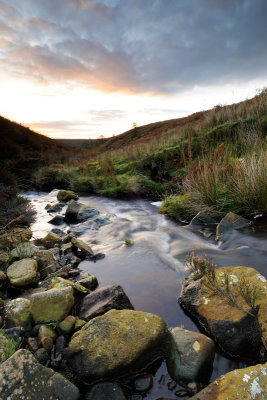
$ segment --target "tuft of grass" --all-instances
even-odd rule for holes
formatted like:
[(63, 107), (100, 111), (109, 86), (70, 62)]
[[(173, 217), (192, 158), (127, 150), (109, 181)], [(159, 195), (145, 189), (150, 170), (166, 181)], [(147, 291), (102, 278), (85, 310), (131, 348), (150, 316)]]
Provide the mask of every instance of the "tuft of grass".
[(7, 338), (8, 342), (7, 355), (7, 359), (11, 357), (16, 351), (18, 349), (19, 345), (16, 341), (7, 335), (4, 334), (2, 330), (0, 330), (0, 336), (3, 336)]
[(125, 238), (123, 239), (126, 246), (132, 246), (134, 243), (134, 241), (128, 238)]
[[(187, 255), (187, 265), (195, 280), (196, 279), (205, 278), (204, 285), (213, 293), (223, 298), (232, 306), (237, 308), (252, 317), (256, 317), (258, 310), (256, 303), (262, 293), (262, 289), (251, 283), (244, 275), (241, 276), (238, 287), (234, 285), (228, 272), (224, 270), (222, 275), (219, 279), (215, 274), (216, 268), (216, 264), (209, 258), (206, 256), (195, 255), (193, 252)], [(244, 300), (248, 307), (248, 309), (243, 307), (238, 300), (239, 295)]]

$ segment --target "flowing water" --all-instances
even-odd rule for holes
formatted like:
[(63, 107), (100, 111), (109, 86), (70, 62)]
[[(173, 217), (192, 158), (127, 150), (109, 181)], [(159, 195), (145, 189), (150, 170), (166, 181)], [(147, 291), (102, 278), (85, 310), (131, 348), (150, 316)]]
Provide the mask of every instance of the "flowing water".
[[(130, 299), (135, 309), (154, 313), (162, 317), (169, 327), (183, 326), (190, 330), (198, 331), (197, 326), (184, 313), (177, 302), (177, 298), (181, 290), (183, 278), (189, 274), (185, 267), (186, 254), (192, 251), (212, 257), (218, 266), (249, 266), (257, 269), (266, 277), (267, 245), (267, 229), (261, 218), (257, 219), (254, 227), (234, 232), (224, 244), (215, 243), (214, 236), (208, 239), (199, 232), (199, 227), (183, 226), (158, 213), (157, 205), (144, 200), (119, 200), (90, 196), (82, 196), (79, 201), (100, 210), (101, 217), (109, 217), (109, 223), (98, 229), (94, 226), (89, 225), (80, 238), (92, 246), (94, 251), (104, 253), (106, 257), (96, 262), (83, 261), (78, 268), (82, 270), (96, 275), (100, 286), (112, 284), (120, 284)], [(26, 194), (33, 204), (37, 211), (37, 217), (31, 228), (35, 238), (42, 237), (53, 227), (47, 221), (52, 218), (45, 210), (46, 203), (56, 202), (56, 190), (49, 194), (32, 192)], [(168, 372), (164, 363), (155, 374), (153, 387), (145, 398), (154, 400), (159, 397), (178, 398), (167, 388), (168, 378), (159, 379)], [(242, 367), (242, 364), (216, 353), (211, 380), (233, 369)], [(124, 238), (132, 239), (133, 245), (125, 246)], [(63, 225), (59, 227), (67, 232), (68, 226)]]

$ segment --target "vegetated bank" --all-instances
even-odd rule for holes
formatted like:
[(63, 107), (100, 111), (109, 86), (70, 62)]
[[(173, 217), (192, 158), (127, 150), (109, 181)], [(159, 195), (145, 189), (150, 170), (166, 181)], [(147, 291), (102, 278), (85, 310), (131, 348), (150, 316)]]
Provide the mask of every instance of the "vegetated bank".
[(151, 124), (144, 127), (137, 127), (123, 134), (107, 140), (99, 147), (88, 153), (88, 158), (79, 163), (67, 162), (63, 164), (55, 164), (41, 168), (34, 174), (33, 182), (38, 188), (46, 190), (56, 187), (113, 197), (134, 196), (144, 196), (155, 199), (166, 198), (160, 211), (178, 220), (189, 219), (200, 211), (204, 211), (219, 218), (231, 210), (246, 215), (267, 212), (267, 188), (265, 183), (267, 176), (266, 138), (267, 128), (267, 92), (264, 88), (260, 93), (250, 100), (227, 106), (217, 106), (211, 110), (194, 114), (186, 118), (175, 120), (176, 127), (168, 128), (168, 123)]

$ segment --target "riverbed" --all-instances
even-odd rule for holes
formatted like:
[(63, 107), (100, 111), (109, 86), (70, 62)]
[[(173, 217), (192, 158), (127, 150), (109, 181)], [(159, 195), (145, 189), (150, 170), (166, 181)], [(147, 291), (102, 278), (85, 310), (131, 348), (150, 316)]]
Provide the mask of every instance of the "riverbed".
[[(193, 251), (198, 254), (204, 254), (212, 258), (218, 266), (246, 266), (258, 269), (266, 277), (267, 243), (267, 228), (260, 217), (255, 220), (256, 224), (241, 231), (234, 231), (226, 242), (217, 244), (213, 235), (206, 237), (200, 231), (202, 227), (183, 226), (158, 213), (158, 205), (145, 200), (121, 200), (92, 196), (80, 196), (80, 202), (98, 209), (102, 218), (106, 218), (108, 223), (98, 229), (95, 225), (90, 226), (81, 234), (80, 238), (89, 244), (96, 253), (104, 253), (106, 257), (96, 262), (84, 261), (78, 266), (81, 270), (96, 275), (98, 279), (100, 287), (111, 284), (118, 284), (122, 286), (136, 310), (140, 310), (154, 313), (162, 317), (169, 327), (183, 326), (190, 330), (197, 331), (198, 327), (185, 314), (176, 301), (181, 289), (184, 277), (188, 275), (185, 261), (188, 253)], [(46, 204), (56, 201), (56, 190), (48, 193), (27, 192), (24, 196), (30, 199), (37, 212), (35, 221), (31, 227), (35, 238), (41, 238), (54, 227), (48, 222), (51, 217), (45, 209)], [(167, 385), (169, 380), (164, 363), (155, 374), (153, 387), (145, 398), (153, 400), (159, 397), (177, 398)], [(233, 369), (243, 367), (242, 363), (227, 358), (220, 354), (216, 353), (211, 381), (223, 374)], [(67, 231), (70, 227), (64, 224), (58, 228)], [(125, 245), (125, 239), (132, 240), (132, 245)]]

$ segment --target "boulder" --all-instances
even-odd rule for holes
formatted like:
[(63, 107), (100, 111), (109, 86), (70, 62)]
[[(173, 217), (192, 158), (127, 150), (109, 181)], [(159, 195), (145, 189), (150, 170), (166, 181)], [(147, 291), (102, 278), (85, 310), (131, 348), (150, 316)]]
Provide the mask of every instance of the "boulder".
[[(254, 359), (258, 357), (262, 343), (267, 350), (267, 323), (266, 319), (267, 303), (267, 284), (265, 278), (261, 275), (255, 269), (246, 267), (224, 267), (215, 270), (216, 284), (207, 275), (198, 279), (191, 277), (185, 281), (181, 294), (178, 300), (182, 307), (190, 314), (197, 319), (200, 325), (204, 327), (208, 334), (212, 336), (224, 352), (230, 355)], [(252, 310), (245, 297), (250, 298), (254, 296), (255, 290), (258, 294), (255, 301), (254, 311)], [(243, 297), (240, 291), (241, 288), (245, 294)], [(232, 297), (235, 301), (230, 301), (228, 297)]]
[(128, 398), (124, 393), (122, 388), (115, 382), (102, 382), (100, 383), (96, 383), (85, 396), (85, 400), (127, 400)]
[(48, 241), (48, 243), (56, 244), (59, 244), (61, 242), (61, 238), (58, 234), (51, 232), (49, 232), (42, 240), (41, 238), (41, 242), (45, 245)]
[(4, 309), (4, 313), (5, 319), (6, 325), (5, 323), (6, 328), (21, 327), (26, 330), (30, 329), (32, 325), (32, 318), (30, 312), (30, 304), (31, 304), (30, 300), (23, 298), (16, 298), (5, 303)]
[(226, 214), (226, 215), (220, 222), (217, 226), (216, 231), (216, 240), (219, 241), (225, 241), (230, 237), (233, 230), (241, 229), (250, 225), (251, 225), (251, 221), (231, 212), (230, 212)]
[(133, 310), (133, 307), (129, 299), (123, 290), (121, 286), (117, 285), (110, 285), (101, 288), (89, 294), (83, 298), (80, 309), (79, 317), (87, 321), (91, 320), (91, 319), (103, 314), (112, 309), (122, 310), (127, 309)]
[(167, 363), (168, 371), (172, 379), (179, 383), (200, 382), (204, 383), (209, 381), (212, 372), (215, 353), (215, 346), (213, 341), (209, 338), (201, 333), (189, 331), (179, 327), (177, 327), (171, 330), (173, 341)]
[(165, 323), (159, 316), (145, 312), (129, 310), (112, 310), (101, 316), (97, 317), (88, 322), (82, 329), (73, 335), (69, 344), (66, 354), (68, 364), (75, 374), (84, 380), (91, 380), (112, 376), (120, 376), (126, 374), (130, 374), (139, 370), (145, 366), (148, 362), (152, 362), (155, 358), (164, 357), (166, 352), (166, 348), (168, 344), (169, 332)]
[(79, 212), (83, 205), (80, 203), (74, 200), (70, 200), (72, 201), (69, 201), (65, 214), (65, 216), (64, 218), (67, 223), (73, 223), (77, 222), (77, 217)]
[(40, 271), (47, 267), (49, 265), (54, 262), (54, 259), (53, 254), (51, 250), (38, 250), (33, 258), (36, 259), (38, 266), (38, 271)]
[(38, 251), (38, 247), (33, 244), (33, 243), (28, 242), (24, 242), (16, 245), (16, 246), (11, 252), (11, 254), (12, 258), (17, 259), (29, 258), (33, 257), (36, 252)]
[(79, 400), (79, 391), (76, 387), (60, 374), (55, 372), (51, 369), (45, 367), (38, 363), (35, 357), (28, 350), (20, 349), (15, 354), (2, 364), (0, 366), (0, 399), (19, 400), (23, 399), (26, 400), (49, 400), (53, 399), (62, 400)]
[(218, 378), (204, 389), (191, 398), (191, 400), (233, 400), (237, 399), (248, 400), (265, 400), (267, 391), (267, 363), (263, 365), (261, 364), (243, 369), (234, 370)]
[(57, 195), (57, 198), (59, 202), (67, 202), (71, 200), (76, 200), (78, 199), (78, 195), (73, 192), (74, 191), (64, 190), (60, 190)]
[(18, 287), (22, 287), (27, 286), (35, 282), (37, 271), (37, 261), (33, 259), (29, 258), (25, 258), (25, 259), (20, 260), (13, 263), (8, 267), (7, 271), (7, 275), (9, 280), (11, 284)]
[(61, 237), (61, 238), (65, 236), (65, 232), (58, 228), (53, 228), (52, 227), (51, 232), (56, 234)]
[(74, 304), (73, 288), (69, 286), (70, 287), (66, 287), (58, 289), (51, 289), (44, 292), (35, 293), (31, 297), (31, 304), (30, 311), (34, 319), (35, 323), (38, 323), (54, 321), (60, 321), (64, 319), (69, 313)]

